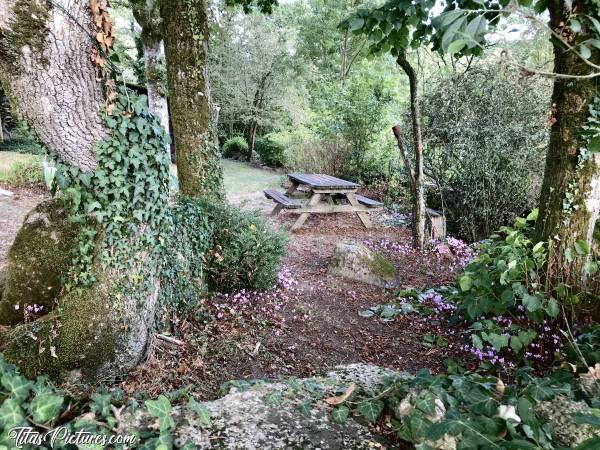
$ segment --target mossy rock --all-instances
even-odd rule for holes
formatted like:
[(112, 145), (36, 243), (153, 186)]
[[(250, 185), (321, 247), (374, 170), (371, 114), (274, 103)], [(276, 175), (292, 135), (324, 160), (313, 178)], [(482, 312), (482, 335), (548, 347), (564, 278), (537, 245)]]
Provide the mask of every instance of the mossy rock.
[(395, 267), (388, 258), (383, 255), (368, 248), (364, 245), (354, 240), (343, 240), (337, 244), (332, 256), (330, 263), (330, 272), (346, 278), (359, 281), (383, 288), (395, 288), (398, 284), (398, 275)]
[(35, 304), (43, 306), (43, 311), (48, 312), (54, 308), (56, 301), (62, 290), (63, 281), (69, 270), (72, 260), (72, 249), (76, 246), (79, 226), (69, 222), (67, 213), (59, 199), (55, 199), (40, 204), (26, 216), (22, 227), (18, 233), (8, 255), (8, 271), (4, 285), (0, 303), (0, 325), (14, 325), (24, 321), (24, 313), (26, 306)]
[(62, 297), (58, 308), (51, 313), (33, 322), (21, 325), (4, 334), (0, 340), (6, 360), (18, 366), (23, 374), (30, 378), (40, 375), (47, 375), (55, 382), (64, 382), (86, 380), (97, 380), (104, 364), (113, 359), (116, 346), (116, 335), (111, 318), (109, 295), (101, 285), (96, 285), (90, 289), (74, 290)]

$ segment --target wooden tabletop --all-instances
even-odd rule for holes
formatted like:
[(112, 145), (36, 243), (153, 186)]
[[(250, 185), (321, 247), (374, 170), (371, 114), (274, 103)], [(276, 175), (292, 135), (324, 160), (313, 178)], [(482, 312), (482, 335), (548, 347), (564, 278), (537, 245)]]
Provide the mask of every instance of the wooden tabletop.
[(358, 189), (360, 185), (335, 177), (323, 174), (311, 174), (291, 173), (287, 176), (292, 180), (301, 184), (306, 185), (312, 188), (325, 189), (343, 189), (354, 190)]

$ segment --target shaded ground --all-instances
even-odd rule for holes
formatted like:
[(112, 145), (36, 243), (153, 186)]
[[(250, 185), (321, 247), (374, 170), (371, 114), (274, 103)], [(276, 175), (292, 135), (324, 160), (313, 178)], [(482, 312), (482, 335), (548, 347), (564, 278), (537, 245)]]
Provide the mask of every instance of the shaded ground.
[[(376, 288), (362, 283), (350, 281), (328, 273), (328, 263), (335, 245), (340, 239), (349, 238), (385, 245), (394, 243), (397, 250), (385, 251), (398, 268), (402, 287), (427, 287), (443, 285), (453, 279), (450, 260), (429, 253), (421, 254), (408, 249), (411, 237), (408, 230), (378, 226), (366, 231), (357, 217), (344, 214), (310, 218), (302, 229), (292, 235), (284, 268), (278, 288), (262, 293), (240, 292), (207, 300), (206, 307), (215, 319), (198, 334), (191, 323), (179, 323), (178, 330), (183, 332), (181, 347), (157, 341), (150, 360), (125, 382), (125, 391), (144, 390), (155, 396), (169, 384), (173, 389), (191, 386), (204, 398), (213, 398), (218, 395), (219, 385), (227, 380), (287, 377), (292, 376), (302, 377), (320, 374), (337, 365), (354, 362), (369, 362), (380, 366), (415, 372), (418, 368), (427, 367), (436, 372), (442, 369), (444, 359), (453, 355), (457, 345), (451, 340), (446, 349), (424, 344), (423, 337), (428, 331), (437, 336), (439, 324), (429, 318), (414, 316), (403, 316), (390, 323), (358, 314), (374, 305), (385, 303), (395, 298), (397, 292)], [(290, 227), (296, 216), (281, 215), (274, 220), (275, 225)]]
[[(179, 318), (172, 319), (176, 326), (173, 334), (183, 345), (172, 344), (160, 338), (154, 341), (148, 360), (122, 384), (126, 391), (140, 390), (152, 395), (168, 390), (189, 387), (196, 391), (199, 397), (207, 399), (218, 397), (219, 384), (232, 379), (272, 378), (279, 376), (309, 376), (322, 373), (336, 365), (353, 362), (368, 362), (382, 366), (414, 372), (417, 368), (428, 367), (435, 371), (441, 370), (444, 358), (453, 354), (454, 342), (444, 349), (425, 345), (423, 335), (428, 332), (436, 334), (438, 324), (426, 318), (403, 316), (390, 323), (363, 317), (358, 314), (372, 306), (392, 301), (398, 293), (351, 281), (328, 273), (328, 261), (338, 240), (350, 238), (368, 242), (376, 247), (395, 247), (393, 251), (383, 250), (393, 260), (400, 274), (401, 288), (441, 286), (454, 278), (450, 261), (430, 253), (420, 254), (410, 250), (410, 234), (407, 230), (379, 225), (367, 231), (355, 215), (340, 214), (310, 217), (301, 230), (291, 235), (288, 254), (278, 287), (262, 293), (242, 292), (227, 296), (217, 296), (206, 301), (206, 309), (214, 319), (204, 326)], [(225, 162), (225, 179), (229, 200), (235, 204), (269, 211), (273, 205), (262, 196), (262, 188), (279, 186), (283, 180), (280, 174), (235, 162)], [(17, 193), (11, 197), (0, 197), (0, 266), (4, 263), (7, 251), (26, 213), (47, 195), (34, 190), (10, 189)], [(271, 220), (274, 225), (289, 229), (297, 216), (283, 214)]]

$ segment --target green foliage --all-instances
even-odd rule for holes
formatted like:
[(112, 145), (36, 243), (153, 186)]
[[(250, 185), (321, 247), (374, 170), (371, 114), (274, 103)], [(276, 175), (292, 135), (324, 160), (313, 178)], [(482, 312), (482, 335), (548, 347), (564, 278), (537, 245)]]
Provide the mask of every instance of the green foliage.
[[(148, 115), (146, 96), (137, 95), (123, 86), (119, 86), (110, 113), (106, 112), (102, 118), (105, 125), (111, 132), (109, 136), (96, 144), (97, 169), (92, 172), (84, 172), (73, 166), (57, 165), (56, 181), (63, 194), (63, 198), (71, 213), (71, 220), (83, 225), (80, 237), (79, 250), (75, 255), (73, 276), (67, 287), (88, 287), (96, 281), (93, 266), (96, 257), (103, 268), (109, 267), (123, 274), (119, 283), (125, 292), (142, 292), (141, 287), (152, 282), (160, 268), (159, 264), (148, 264), (149, 258), (159, 262), (163, 253), (165, 240), (171, 227), (171, 218), (167, 203), (169, 188), (169, 158), (164, 149), (167, 138), (158, 119)], [(101, 238), (100, 245), (95, 245), (99, 229)]]
[(15, 128), (10, 131), (10, 138), (0, 142), (0, 151), (10, 151), (18, 153), (40, 155), (44, 155), (48, 154), (47, 150), (39, 141), (29, 125), (25, 120), (19, 120), (16, 125)]
[(267, 135), (256, 140), (255, 145), (255, 149), (264, 164), (271, 167), (282, 167), (286, 165), (285, 156), (285, 148), (283, 144), (279, 142), (271, 136)]
[[(544, 268), (547, 258), (547, 249), (545, 243), (535, 243), (528, 237), (531, 231), (525, 218), (517, 221), (515, 229), (505, 227), (501, 228), (498, 234), (492, 236), (490, 241), (481, 245), (479, 256), (465, 267), (464, 273), (457, 279), (461, 290), (455, 297), (458, 307), (458, 312), (463, 314), (472, 321), (486, 314), (503, 314), (516, 308), (520, 305), (525, 309), (527, 317), (536, 322), (543, 320), (547, 314), (556, 317), (557, 312), (545, 297), (543, 281)], [(529, 218), (534, 219), (536, 214), (532, 213)]]
[(229, 139), (223, 144), (222, 151), (223, 156), (227, 158), (240, 159), (244, 157), (248, 152), (248, 144), (245, 139), (241, 136), (236, 136)]
[(371, 72), (365, 68), (361, 68), (346, 84), (341, 85), (337, 82), (321, 83), (315, 86), (314, 109), (318, 116), (314, 128), (322, 139), (340, 139), (348, 144), (348, 151), (345, 157), (346, 177), (362, 180), (369, 171), (382, 172), (382, 168), (377, 166), (368, 156), (385, 124), (387, 109), (393, 98), (389, 81), (379, 74)]
[[(538, 412), (537, 405), (560, 395), (570, 399), (576, 399), (577, 383), (572, 373), (560, 369), (541, 378), (534, 377), (526, 370), (522, 369), (517, 372), (513, 383), (506, 385), (496, 378), (467, 372), (457, 366), (450, 374), (433, 375), (426, 369), (421, 369), (413, 379), (390, 378), (374, 393), (358, 392), (355, 397), (332, 409), (332, 419), (339, 423), (345, 423), (350, 411), (355, 411), (373, 423), (378, 422), (387, 409), (394, 411), (398, 420), (392, 419), (392, 426), (398, 437), (421, 448), (431, 448), (434, 442), (444, 439), (447, 448), (468, 449), (498, 449), (535, 448), (554, 449), (563, 448), (554, 439), (554, 431), (546, 418)], [(597, 418), (591, 415), (580, 415), (579, 423), (597, 424)], [(593, 448), (593, 438), (586, 445), (578, 448)], [(594, 398), (584, 397), (589, 404), (594, 405)]]
[(534, 208), (538, 202), (549, 132), (547, 120), (551, 87), (546, 82), (532, 80), (525, 84), (519, 82), (516, 73), (501, 71), (482, 62), (463, 74), (440, 78), (435, 82), (431, 81), (422, 101), (423, 129), (426, 170), (440, 188), (429, 194), (428, 203), (431, 207), (444, 210), (454, 234), (471, 241), (483, 239), (502, 226), (511, 224), (519, 216)]
[(193, 314), (196, 319), (202, 319), (202, 301), (209, 289), (213, 291), (226, 292), (244, 288), (249, 290), (270, 288), (274, 285), (282, 257), (285, 253), (286, 239), (282, 232), (276, 231), (263, 221), (258, 212), (247, 212), (225, 204), (204, 199), (179, 198), (172, 209), (173, 219), (173, 228), (166, 241), (166, 254), (162, 269), (160, 303), (179, 313)]
[(262, 219), (258, 211), (243, 211), (224, 204), (198, 201), (215, 230), (211, 237), (209, 249), (205, 256), (207, 281), (210, 288), (215, 291), (226, 292), (244, 288), (249, 290), (270, 288), (275, 284), (278, 271), (282, 259), (286, 251), (287, 238), (283, 232), (274, 230)]
[(173, 223), (172, 231), (169, 235), (165, 245), (166, 249), (161, 275), (161, 283), (160, 302), (180, 312), (196, 313), (201, 299), (206, 293), (206, 283), (204, 279), (205, 265), (205, 253), (209, 249), (214, 227), (209, 221), (203, 207), (198, 201), (181, 197), (171, 210)]

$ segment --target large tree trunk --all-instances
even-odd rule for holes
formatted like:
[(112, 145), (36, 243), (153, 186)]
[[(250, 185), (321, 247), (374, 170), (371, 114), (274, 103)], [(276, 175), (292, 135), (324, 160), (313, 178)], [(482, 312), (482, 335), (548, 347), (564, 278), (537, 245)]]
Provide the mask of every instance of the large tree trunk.
[(413, 174), (414, 180), (414, 198), (413, 227), (413, 244), (416, 249), (423, 250), (425, 246), (425, 231), (426, 211), (424, 181), (423, 156), (423, 147), (421, 127), (421, 117), (418, 96), (418, 82), (415, 70), (406, 58), (406, 54), (404, 50), (398, 55), (397, 62), (409, 78), (409, 83), (411, 100), (410, 104), (411, 112), (412, 129), (415, 157), (415, 166)]
[[(92, 145), (107, 135), (98, 113), (104, 100), (101, 86), (96, 80), (96, 71), (91, 62), (92, 42), (83, 29), (79, 29), (67, 15), (56, 7), (48, 8), (46, 0), (1, 0), (0, 5), (0, 27), (2, 31), (0, 42), (0, 80), (17, 101), (21, 112), (46, 146), (64, 161), (85, 170), (93, 170), (97, 165)], [(86, 2), (79, 0), (63, 0), (56, 2), (91, 31), (92, 19)]]
[(132, 9), (136, 20), (142, 28), (141, 36), (145, 69), (145, 78), (148, 95), (149, 110), (151, 114), (159, 119), (167, 134), (170, 135), (170, 130), (168, 104), (166, 97), (161, 92), (161, 66), (164, 60), (164, 51), (161, 20), (157, 5), (154, 0), (140, 0), (136, 1), (132, 1)]
[[(154, 226), (133, 221), (124, 207), (122, 220), (131, 231), (124, 238), (125, 248), (136, 248), (135, 263), (119, 260), (108, 263), (102, 253), (114, 254), (116, 242), (102, 246), (110, 232), (102, 222), (77, 228), (95, 233), (96, 238), (81, 236), (68, 220), (71, 213), (63, 209), (60, 201), (41, 205), (28, 215), (10, 251), (8, 273), (0, 304), (0, 321), (5, 324), (21, 324), (4, 334), (0, 340), (7, 359), (17, 364), (29, 376), (47, 374), (58, 380), (77, 379), (78, 384), (110, 380), (138, 364), (145, 354), (148, 338), (154, 324), (158, 289), (156, 272), (143, 272), (143, 266), (156, 267), (157, 261), (150, 258), (152, 252), (143, 241)], [(119, 189), (128, 191), (122, 198), (138, 198), (135, 202), (157, 204), (157, 195), (151, 197), (146, 185), (139, 185), (143, 192), (136, 191), (137, 174), (129, 163), (122, 167), (105, 167), (96, 149), (115, 132), (103, 126), (100, 112), (119, 96), (109, 95), (111, 83), (103, 84), (101, 66), (106, 60), (97, 52), (93, 36), (110, 38), (110, 19), (97, 3), (84, 0), (0, 0), (0, 76), (3, 87), (8, 90), (42, 142), (66, 164), (75, 180), (78, 176), (73, 168), (80, 168), (87, 182), (77, 187), (80, 193), (98, 177), (121, 171), (131, 177)], [(82, 273), (73, 263), (72, 251), (79, 252), (84, 244), (92, 249), (87, 274), (98, 280), (69, 290), (62, 282), (65, 278), (73, 285)], [(133, 274), (139, 273), (149, 275), (139, 285), (127, 291), (121, 290)], [(33, 303), (40, 304), (45, 300), (43, 314), (23, 315), (24, 310)], [(154, 188), (166, 205), (167, 186), (155, 183)], [(145, 168), (144, 177), (158, 164), (163, 175), (166, 171), (160, 160)], [(115, 191), (103, 200), (111, 207), (110, 195), (119, 198)], [(130, 117), (136, 113), (125, 113), (118, 117)], [(110, 106), (102, 114), (111, 115)], [(146, 126), (141, 122), (135, 122), (138, 127)], [(147, 149), (147, 141), (140, 144)], [(93, 175), (84, 174), (96, 170)]]
[[(590, 275), (584, 270), (585, 264), (592, 258), (600, 259), (600, 153), (590, 154), (581, 151), (588, 145), (580, 134), (590, 114), (590, 107), (599, 94), (597, 78), (581, 79), (557, 78), (554, 83), (553, 98), (553, 121), (540, 202), (540, 212), (536, 227), (537, 240), (551, 242), (548, 269), (548, 282), (553, 285), (563, 282), (572, 287), (574, 291), (587, 291), (597, 296), (600, 292), (600, 277), (598, 273)], [(594, 70), (575, 53), (565, 50), (565, 46), (553, 39), (555, 62), (554, 73), (580, 76), (590, 74)], [(564, 23), (568, 23), (568, 11), (563, 1), (553, 0), (548, 4), (551, 16), (550, 26), (561, 35)], [(591, 249), (591, 254), (568, 262), (567, 254), (578, 255), (573, 245), (580, 240), (585, 241)], [(575, 1), (572, 8), (582, 15), (587, 12), (587, 4), (583, 1)], [(576, 35), (571, 45), (577, 48), (577, 43), (590, 37), (588, 33), (583, 32)], [(600, 63), (600, 51), (589, 46), (594, 51), (590, 60), (596, 64)], [(600, 308), (595, 305), (595, 316), (600, 315)], [(600, 103), (596, 103), (596, 108), (600, 107)]]
[(167, 64), (168, 86), (176, 151), (176, 155), (180, 192), (186, 196), (197, 197), (221, 197), (223, 189), (220, 156), (213, 134), (211, 100), (208, 65), (208, 47), (209, 31), (206, 0), (174, 0), (168, 2), (162, 1), (160, 7)]

